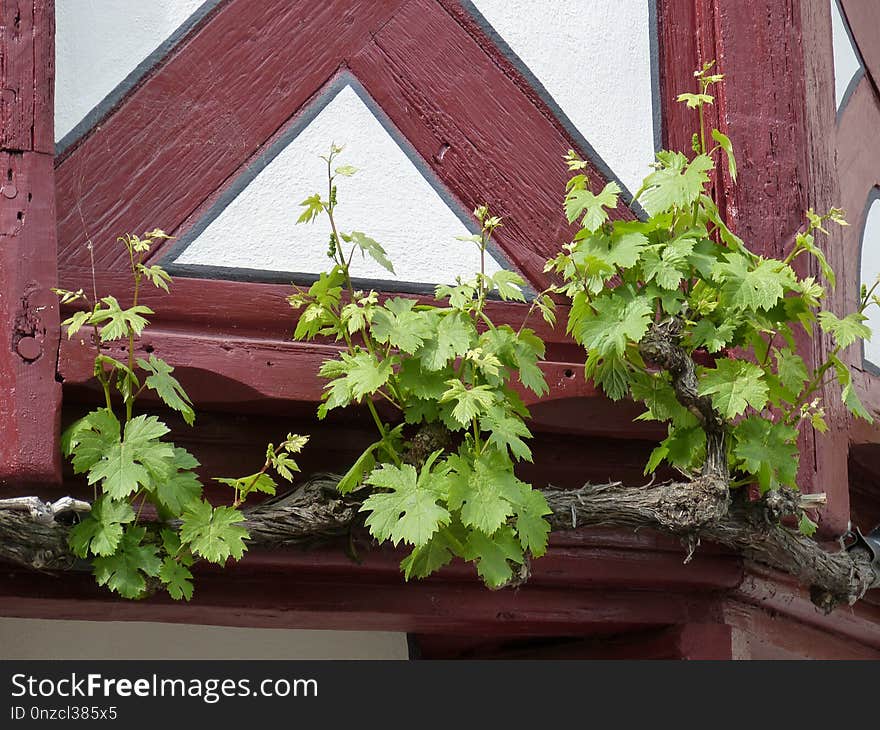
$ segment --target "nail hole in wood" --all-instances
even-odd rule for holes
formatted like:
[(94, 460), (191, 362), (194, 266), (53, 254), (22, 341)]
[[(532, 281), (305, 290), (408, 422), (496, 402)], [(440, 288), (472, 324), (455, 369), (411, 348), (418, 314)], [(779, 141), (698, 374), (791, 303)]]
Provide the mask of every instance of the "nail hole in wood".
[(443, 143), (438, 152), (433, 156), (438, 163), (442, 163), (444, 157), (446, 153), (451, 147), (448, 143)]
[(570, 379), (574, 378), (574, 371), (571, 369), (566, 369), (564, 372), (564, 377)]

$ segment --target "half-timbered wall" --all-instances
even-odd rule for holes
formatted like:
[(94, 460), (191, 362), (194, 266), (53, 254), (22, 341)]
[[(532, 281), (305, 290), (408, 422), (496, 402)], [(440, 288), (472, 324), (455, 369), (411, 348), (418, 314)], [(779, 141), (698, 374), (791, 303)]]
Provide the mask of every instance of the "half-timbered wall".
[[(880, 10), (874, 0), (521, 0), (57, 0), (55, 159), (60, 284), (75, 289), (91, 281), (92, 253), (98, 291), (126, 298), (125, 264), (115, 236), (160, 227), (176, 236), (154, 256), (176, 274), (171, 296), (147, 293), (143, 301), (158, 312), (139, 347), (171, 361), (199, 407), (198, 431), (176, 424), (173, 437), (196, 452), (209, 474), (239, 473), (257, 457), (263, 444), (292, 429), (312, 432), (314, 445), (302, 459), (304, 470), (340, 468), (369, 439), (366, 422), (356, 413), (334, 414), (319, 426), (311, 416), (323, 386), (315, 371), (333, 345), (290, 343), (294, 320), (285, 300), (291, 281), (309, 282), (326, 260), (327, 233), (320, 225), (295, 226), (298, 202), (325, 185), (320, 156), (334, 142), (360, 173), (340, 181), (340, 219), (384, 243), (396, 265), (394, 276), (364, 261), (358, 273), (367, 286), (421, 296), (477, 266), (475, 252), (455, 237), (474, 231), (473, 207), (485, 203), (504, 218), (489, 265), (519, 270), (534, 291), (548, 284), (542, 265), (570, 235), (560, 208), (567, 174), (561, 158), (572, 147), (589, 160), (593, 187), (615, 179), (626, 192), (614, 218), (640, 216), (631, 196), (660, 146), (688, 149), (696, 119), (674, 97), (693, 88), (693, 68), (712, 58), (728, 76), (709, 120), (730, 135), (740, 155), (739, 186), (722, 167), (715, 175), (716, 192), (732, 226), (758, 251), (777, 256), (789, 246), (808, 208), (846, 207), (852, 228), (833, 234), (826, 251), (841, 275), (833, 306), (842, 312), (856, 301), (859, 282), (871, 282), (880, 267), (880, 96)], [(798, 590), (707, 548), (685, 567), (677, 543), (650, 536), (597, 531), (558, 535), (527, 586), (516, 592), (486, 593), (457, 567), (425, 583), (402, 585), (393, 551), (374, 551), (357, 567), (335, 548), (302, 554), (250, 554), (240, 566), (199, 575), (200, 602), (186, 607), (163, 600), (113, 606), (117, 618), (418, 632), (425, 655), (498, 654), (510, 636), (639, 634), (602, 647), (588, 641), (571, 649), (576, 655), (739, 656), (862, 656), (880, 651), (878, 608), (869, 599), (849, 616), (822, 619)], [(637, 484), (651, 446), (663, 435), (654, 424), (632, 421), (639, 409), (609, 402), (581, 377), (583, 354), (559, 331), (541, 326), (550, 394), (532, 407), (536, 465), (522, 470), (535, 484), (573, 485), (612, 477)], [(830, 496), (819, 523), (824, 537), (838, 537), (853, 519), (880, 519), (874, 480), (880, 431), (850, 422), (841, 409), (829, 405), (830, 436), (803, 435), (800, 484)], [(47, 579), (39, 576), (2, 587), (7, 612), (88, 618), (109, 605), (87, 576), (71, 578), (61, 590), (67, 600), (46, 599)], [(95, 396), (89, 343), (63, 340), (56, 365), (69, 421)], [(847, 355), (868, 408), (880, 415), (880, 344)], [(519, 323), (525, 307), (492, 302), (494, 319)], [(801, 343), (807, 360), (823, 358), (828, 343), (819, 338)], [(82, 487), (67, 473), (65, 492)]]

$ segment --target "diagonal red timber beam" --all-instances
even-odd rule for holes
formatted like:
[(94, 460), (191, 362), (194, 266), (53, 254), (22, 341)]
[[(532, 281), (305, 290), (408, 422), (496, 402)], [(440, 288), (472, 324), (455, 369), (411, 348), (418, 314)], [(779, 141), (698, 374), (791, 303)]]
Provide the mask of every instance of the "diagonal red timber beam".
[(60, 319), (56, 297), (49, 289), (56, 285), (56, 228), (53, 154), (54, 0), (0, 0), (0, 199), (0, 415), (0, 486), (60, 481), (60, 457), (58, 443), (61, 388), (55, 377)]

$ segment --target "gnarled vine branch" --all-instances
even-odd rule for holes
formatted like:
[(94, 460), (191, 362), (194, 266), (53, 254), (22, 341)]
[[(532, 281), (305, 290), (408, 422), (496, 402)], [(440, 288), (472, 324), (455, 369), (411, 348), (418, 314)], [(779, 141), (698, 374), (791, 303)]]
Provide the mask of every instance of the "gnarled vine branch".
[[(601, 526), (640, 528), (650, 527), (689, 540), (697, 538), (725, 546), (751, 560), (788, 573), (810, 588), (813, 602), (826, 613), (839, 605), (852, 605), (872, 588), (880, 587), (880, 575), (873, 570), (869, 552), (857, 548), (830, 553), (817, 543), (780, 524), (778, 519), (803, 506), (803, 496), (788, 492), (755, 503), (734, 502), (727, 513), (720, 518), (710, 506), (716, 496), (713, 482), (701, 477), (691, 482), (675, 482), (645, 487), (628, 487), (619, 483), (587, 484), (576, 490), (547, 489), (543, 492), (553, 513), (548, 517), (555, 531)], [(354, 494), (341, 498), (335, 488), (339, 477), (319, 474), (281, 497), (245, 510), (251, 545), (278, 547), (301, 546), (347, 534), (358, 522), (359, 498)], [(89, 569), (89, 565), (73, 556), (67, 545), (69, 526), (60, 520), (48, 524), (34, 519), (28, 511), (0, 509), (0, 560), (33, 569), (54, 570)]]

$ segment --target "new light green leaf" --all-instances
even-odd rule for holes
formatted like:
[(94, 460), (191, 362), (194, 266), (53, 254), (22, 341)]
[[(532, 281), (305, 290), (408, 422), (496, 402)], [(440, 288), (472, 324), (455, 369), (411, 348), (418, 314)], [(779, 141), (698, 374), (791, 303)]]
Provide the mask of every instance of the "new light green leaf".
[(583, 214), (581, 222), (582, 227), (590, 231), (596, 231), (608, 218), (608, 213), (606, 209), (615, 209), (618, 203), (618, 197), (621, 191), (619, 185), (612, 181), (606, 184), (602, 191), (597, 195), (585, 188), (575, 187), (569, 191), (565, 199), (565, 213), (569, 223), (572, 223)]
[(457, 403), (452, 411), (452, 416), (458, 425), (465, 428), (469, 427), (473, 419), (487, 412), (490, 406), (496, 402), (497, 397), (493, 388), (487, 385), (475, 386), (469, 389), (459, 380), (454, 379), (447, 382), (449, 388), (440, 399), (440, 403), (451, 402)]
[(751, 416), (738, 423), (733, 431), (734, 439), (733, 454), (740, 468), (756, 477), (762, 494), (772, 489), (777, 489), (781, 486), (795, 487), (798, 465), (797, 429), (782, 423), (776, 423), (758, 416)]
[(511, 527), (505, 527), (490, 536), (480, 530), (474, 530), (470, 533), (466, 548), (466, 559), (474, 561), (479, 575), (489, 588), (499, 588), (505, 585), (513, 576), (511, 563), (522, 564), (523, 560), (522, 549)]
[(379, 541), (391, 540), (394, 545), (404, 542), (410, 545), (419, 546), (426, 545), (441, 526), (449, 524), (450, 513), (438, 503), (439, 476), (431, 474), (428, 467), (424, 467), (420, 476), (410, 464), (399, 466), (384, 464), (369, 475), (366, 481), (370, 485), (390, 491), (373, 493), (364, 503), (360, 511), (371, 512), (364, 523)]
[(796, 278), (790, 267), (777, 261), (759, 258), (756, 264), (752, 263), (747, 256), (736, 253), (728, 253), (725, 261), (720, 263), (715, 267), (713, 278), (722, 285), (722, 302), (740, 310), (767, 311), (773, 308), (783, 297), (786, 291), (796, 286)]
[(472, 342), (476, 337), (476, 331), (473, 324), (469, 318), (461, 312), (454, 311), (441, 317), (436, 329), (434, 339), (426, 341), (416, 354), (421, 360), (426, 370), (433, 371), (438, 370), (444, 367), (450, 359), (463, 356), (470, 348)]
[(728, 136), (716, 129), (712, 129), (712, 138), (716, 141), (727, 156), (729, 173), (732, 181), (736, 183), (737, 173), (737, 164), (734, 155), (732, 144)]
[(629, 299), (621, 295), (607, 295), (593, 301), (592, 308), (586, 311), (575, 334), (577, 339), (589, 350), (595, 350), (600, 356), (614, 353), (623, 354), (628, 343), (640, 341), (648, 329), (653, 311), (650, 301), (646, 297), (640, 296)]
[(205, 501), (199, 501), (190, 504), (183, 514), (180, 535), (182, 542), (188, 544), (193, 553), (200, 556), (213, 563), (222, 564), (230, 557), (240, 560), (246, 548), (244, 541), (250, 537), (248, 531), (239, 525), (245, 521), (245, 516), (238, 510), (227, 506), (213, 507)]
[(71, 528), (69, 535), (69, 543), (72, 551), (80, 558), (86, 558), (90, 553), (101, 556), (114, 554), (122, 538), (124, 526), (135, 520), (135, 514), (129, 502), (112, 500), (106, 496), (98, 498), (92, 506), (91, 512), (78, 524)]
[(381, 344), (390, 343), (393, 347), (412, 355), (424, 342), (432, 337), (433, 333), (430, 316), (423, 312), (413, 311), (415, 300), (400, 298), (396, 298), (386, 301), (383, 307), (374, 309), (370, 330), (374, 339)]
[(394, 274), (393, 264), (389, 259), (383, 247), (373, 239), (361, 232), (357, 231), (353, 231), (350, 235), (343, 234), (343, 239), (347, 241), (355, 243), (361, 250), (363, 254), (369, 255), (374, 261), (391, 273)]
[(863, 323), (869, 318), (860, 312), (852, 312), (841, 319), (829, 311), (821, 311), (818, 316), (820, 326), (825, 333), (831, 334), (838, 346), (845, 348), (860, 340), (871, 340), (871, 329)]
[(137, 305), (123, 310), (114, 296), (108, 296), (101, 299), (105, 306), (95, 311), (91, 316), (89, 322), (93, 324), (103, 325), (100, 331), (100, 338), (102, 342), (128, 337), (130, 332), (138, 337), (149, 323), (142, 315), (150, 315), (154, 313), (150, 308), (143, 305)]
[(462, 523), (467, 527), (476, 528), (491, 536), (513, 513), (513, 505), (505, 495), (505, 491), (516, 490), (518, 481), (512, 472), (512, 465), (508, 459), (495, 450), (485, 451), (476, 458), (472, 467), (466, 460), (456, 456), (450, 457), (449, 462), (455, 470), (450, 474), (448, 503), (451, 510), (460, 510)]
[(757, 411), (762, 410), (768, 399), (768, 387), (763, 378), (763, 370), (752, 362), (724, 358), (717, 361), (715, 368), (705, 370), (698, 384), (698, 394), (711, 396), (713, 407), (727, 420), (742, 414), (750, 406)]
[(191, 426), (194, 422), (195, 414), (190, 399), (179, 382), (170, 374), (175, 370), (165, 362), (151, 354), (149, 360), (137, 359), (138, 366), (150, 374), (144, 381), (146, 386), (152, 389), (167, 406), (180, 413), (187, 424)]
[(709, 156), (702, 154), (697, 156), (690, 163), (686, 156), (678, 152), (662, 151), (657, 153), (656, 170), (646, 177), (637, 198), (649, 215), (655, 215), (671, 209), (689, 208), (699, 199), (704, 187), (709, 181), (708, 173), (715, 165)]

